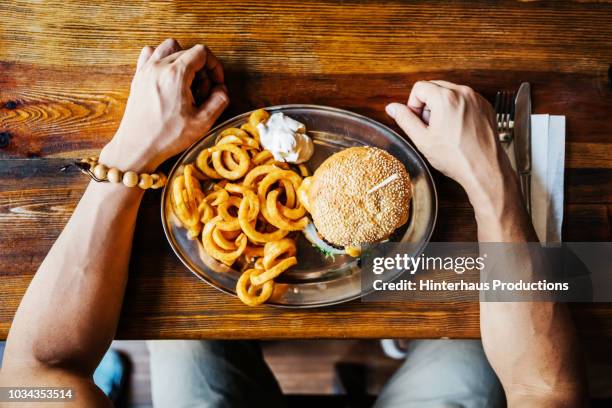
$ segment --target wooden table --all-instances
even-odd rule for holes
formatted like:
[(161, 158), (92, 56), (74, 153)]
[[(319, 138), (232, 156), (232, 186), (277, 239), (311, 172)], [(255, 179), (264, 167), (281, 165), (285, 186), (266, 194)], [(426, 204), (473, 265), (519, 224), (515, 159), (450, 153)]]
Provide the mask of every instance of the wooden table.
[[(612, 200), (612, 95), (609, 70), (612, 59), (612, 5), (568, 3), (556, 5), (508, 2), (466, 4), (430, 1), (407, 4), (391, 1), (335, 4), (330, 1), (252, 1), (230, 6), (217, 2), (98, 1), (44, 2), (9, 1), (0, 8), (0, 299), (0, 338), (6, 337), (14, 313), (30, 279), (70, 215), (88, 181), (78, 173), (58, 174), (58, 169), (73, 159), (95, 154), (113, 135), (124, 107), (137, 55), (143, 45), (155, 45), (167, 37), (175, 37), (185, 46), (205, 41), (224, 62), (232, 103), (224, 118), (258, 107), (287, 103), (308, 103), (328, 105), (355, 111), (391, 125), (382, 108), (390, 101), (405, 101), (414, 80), (441, 78), (470, 85), (492, 100), (497, 89), (515, 90), (521, 81), (532, 82), (534, 112), (567, 115), (565, 222), (563, 232), (565, 241), (610, 241)], [(478, 337), (478, 304), (469, 303), (351, 303), (323, 309), (299, 311), (248, 307), (198, 280), (180, 264), (164, 238), (159, 215), (159, 193), (147, 193), (140, 213), (129, 280), (118, 338), (277, 338)], [(476, 239), (473, 213), (463, 191), (454, 183), (436, 173), (440, 199), (439, 219), (433, 240), (463, 241)], [(573, 305), (581, 333), (586, 336), (612, 336), (612, 306), (605, 304)]]

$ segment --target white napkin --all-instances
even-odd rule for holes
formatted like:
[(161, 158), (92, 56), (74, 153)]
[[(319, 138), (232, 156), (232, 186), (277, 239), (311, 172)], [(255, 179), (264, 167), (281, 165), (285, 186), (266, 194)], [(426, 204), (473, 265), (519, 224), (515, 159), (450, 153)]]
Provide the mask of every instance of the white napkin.
[[(541, 243), (561, 243), (561, 232), (563, 217), (564, 168), (565, 156), (565, 116), (558, 116), (545, 114), (531, 115), (531, 139), (532, 161), (531, 186), (531, 209), (532, 221), (537, 235)], [(504, 146), (514, 168), (515, 167), (514, 148), (512, 144)]]

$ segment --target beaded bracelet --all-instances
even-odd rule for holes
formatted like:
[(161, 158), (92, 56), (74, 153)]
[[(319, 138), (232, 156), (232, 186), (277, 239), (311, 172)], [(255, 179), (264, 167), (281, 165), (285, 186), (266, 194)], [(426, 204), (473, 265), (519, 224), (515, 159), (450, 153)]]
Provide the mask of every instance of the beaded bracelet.
[(137, 186), (143, 189), (158, 189), (162, 187), (166, 184), (167, 179), (166, 175), (160, 172), (151, 174), (145, 173), (137, 173), (133, 171), (129, 171), (123, 172), (118, 169), (113, 167), (109, 168), (103, 164), (98, 162), (98, 157), (85, 158), (73, 164), (79, 168), (81, 172), (88, 175), (93, 180), (99, 182), (123, 183), (126, 187), (133, 187)]

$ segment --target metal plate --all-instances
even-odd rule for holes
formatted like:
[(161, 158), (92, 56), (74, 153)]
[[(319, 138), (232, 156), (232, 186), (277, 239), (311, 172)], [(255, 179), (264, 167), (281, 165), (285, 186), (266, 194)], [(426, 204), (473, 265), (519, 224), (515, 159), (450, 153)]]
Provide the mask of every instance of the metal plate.
[[(283, 105), (266, 108), (269, 113), (281, 112), (305, 124), (307, 129), (315, 144), (315, 154), (307, 164), (312, 172), (330, 155), (347, 147), (367, 145), (383, 149), (391, 153), (403, 163), (410, 175), (413, 185), (413, 198), (411, 202), (410, 218), (406, 225), (394, 234), (393, 240), (417, 243), (416, 247), (420, 253), (431, 236), (436, 221), (437, 207), (437, 195), (431, 174), (419, 154), (399, 135), (387, 127), (371, 119), (351, 112), (329, 107), (312, 105)], [(316, 249), (300, 234), (298, 241), (298, 264), (278, 278), (273, 295), (266, 304), (276, 306), (302, 308), (332, 305), (356, 299), (365, 294), (361, 287), (360, 268), (357, 259), (347, 256), (326, 257)], [(186, 233), (172, 212), (169, 193), (173, 178), (181, 174), (183, 165), (195, 162), (197, 156), (202, 149), (212, 146), (218, 134), (226, 128), (237, 127), (246, 122), (250, 111), (229, 120), (212, 130), (202, 139), (189, 148), (177, 162), (171, 171), (167, 185), (163, 192), (161, 206), (162, 222), (167, 239), (179, 259), (198, 277), (222, 291), (235, 295), (235, 288), (240, 272), (229, 268), (208, 256), (199, 240), (189, 240)], [(394, 276), (382, 276), (387, 280), (393, 280)]]

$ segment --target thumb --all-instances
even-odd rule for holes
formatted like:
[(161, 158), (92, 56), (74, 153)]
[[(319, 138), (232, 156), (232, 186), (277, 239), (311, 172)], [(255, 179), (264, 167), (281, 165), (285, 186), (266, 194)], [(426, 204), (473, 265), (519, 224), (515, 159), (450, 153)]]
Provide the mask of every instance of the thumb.
[(389, 103), (385, 109), (388, 115), (392, 117), (398, 125), (410, 138), (418, 147), (425, 141), (424, 139), (426, 135), (427, 127), (420, 117), (418, 116), (405, 105), (398, 103)]
[(229, 104), (229, 97), (225, 85), (221, 84), (213, 87), (207, 100), (202, 104), (200, 108), (196, 113), (194, 118), (196, 123), (202, 130), (206, 131), (211, 128), (213, 124)]

